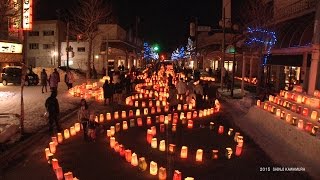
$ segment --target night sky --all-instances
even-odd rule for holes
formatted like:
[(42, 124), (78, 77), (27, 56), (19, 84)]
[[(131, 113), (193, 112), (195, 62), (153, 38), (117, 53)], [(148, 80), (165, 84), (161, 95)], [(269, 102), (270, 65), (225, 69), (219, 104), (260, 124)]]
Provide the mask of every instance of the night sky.
[[(145, 41), (150, 42), (150, 44), (156, 43), (160, 45), (161, 51), (166, 51), (170, 52), (180, 45), (185, 45), (189, 34), (189, 24), (193, 17), (197, 17), (198, 19), (199, 25), (208, 25), (217, 27), (218, 23), (221, 18), (221, 0), (205, 0), (191, 1), (192, 3), (182, 0), (157, 0), (153, 1), (147, 0), (112, 0), (114, 14), (122, 27), (126, 29), (130, 27), (134, 27), (135, 17), (139, 16), (141, 20), (139, 26), (139, 36)], [(34, 13), (35, 19), (38, 20), (57, 19), (56, 9), (66, 9), (74, 7), (76, 0), (37, 0)], [(235, 8), (237, 4), (233, 4), (234, 10), (239, 8)]]

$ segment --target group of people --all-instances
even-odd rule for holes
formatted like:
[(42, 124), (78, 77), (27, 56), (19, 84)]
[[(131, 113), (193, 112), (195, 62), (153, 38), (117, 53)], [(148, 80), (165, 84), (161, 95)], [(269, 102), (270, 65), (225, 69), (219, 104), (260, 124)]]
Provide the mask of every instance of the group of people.
[[(48, 83), (51, 91), (56, 91), (57, 93), (58, 88), (58, 84), (60, 81), (60, 75), (56, 68), (55, 68), (53, 72), (52, 73), (48, 78), (48, 76), (45, 69), (42, 70), (40, 78), (40, 82), (42, 87), (42, 93), (44, 93), (44, 89), (46, 93), (47, 91), (47, 87)], [(65, 79), (64, 79), (66, 84), (68, 88), (69, 89), (73, 87), (73, 84), (75, 80), (73, 75), (71, 71), (69, 70), (68, 69), (65, 75)]]

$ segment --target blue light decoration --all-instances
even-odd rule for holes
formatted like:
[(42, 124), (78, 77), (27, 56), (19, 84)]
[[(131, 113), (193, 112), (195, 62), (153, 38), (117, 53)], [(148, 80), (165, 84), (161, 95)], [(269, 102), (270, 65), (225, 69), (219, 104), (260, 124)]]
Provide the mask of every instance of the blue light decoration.
[(178, 48), (172, 52), (171, 57), (172, 60), (177, 60), (185, 58), (186, 56), (185, 48), (183, 47), (179, 48), (181, 49)]
[(265, 48), (267, 52), (267, 53), (264, 57), (264, 61), (263, 65), (265, 65), (267, 61), (268, 56), (271, 54), (271, 50), (274, 45), (276, 44), (277, 40), (276, 34), (274, 31), (270, 31), (263, 29), (258, 28), (256, 29), (248, 27), (248, 39), (246, 42), (247, 45), (252, 46), (257, 46), (261, 47), (262, 44)]
[(184, 58), (193, 58), (191, 57), (195, 56), (195, 47), (194, 43), (190, 37), (188, 39), (187, 47), (186, 45), (186, 50)]
[(152, 47), (146, 42), (144, 44), (144, 48), (143, 52), (144, 58), (146, 61), (149, 61), (153, 59), (155, 60), (159, 59), (159, 54), (152, 49), (154, 48), (150, 48)]

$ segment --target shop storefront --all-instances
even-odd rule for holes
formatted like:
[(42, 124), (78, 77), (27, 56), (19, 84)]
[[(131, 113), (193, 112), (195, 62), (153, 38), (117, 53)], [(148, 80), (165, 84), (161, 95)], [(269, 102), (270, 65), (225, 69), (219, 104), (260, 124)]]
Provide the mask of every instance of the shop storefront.
[(2, 72), (3, 67), (9, 66), (20, 65), (20, 64), (22, 60), (22, 44), (13, 43), (9, 42), (1, 42), (0, 40), (0, 72)]

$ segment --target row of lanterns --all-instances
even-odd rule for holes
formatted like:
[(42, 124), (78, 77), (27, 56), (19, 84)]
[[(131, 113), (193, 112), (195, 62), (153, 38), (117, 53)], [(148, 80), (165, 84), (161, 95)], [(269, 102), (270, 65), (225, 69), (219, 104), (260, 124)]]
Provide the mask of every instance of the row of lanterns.
[(75, 177), (73, 177), (73, 173), (71, 172), (69, 172), (63, 173), (63, 171), (62, 167), (60, 167), (58, 159), (55, 158), (54, 155), (56, 153), (57, 147), (58, 145), (63, 143), (63, 141), (70, 138), (70, 136), (74, 136), (81, 131), (81, 127), (80, 123), (75, 123), (73, 127), (72, 125), (69, 129), (65, 129), (62, 136), (62, 133), (57, 133), (57, 136), (55, 136), (51, 138), (52, 140), (49, 144), (49, 148), (45, 148), (45, 156), (48, 162), (52, 167), (58, 180), (77, 180), (77, 178)]
[(280, 93), (280, 97), (284, 97), (282, 98), (294, 101), (299, 104), (305, 104), (314, 108), (320, 108), (320, 100), (318, 96), (319, 93), (315, 93), (320, 91), (315, 91), (314, 96), (314, 97), (307, 96), (299, 93), (291, 92), (285, 90), (281, 90)]
[(87, 99), (89, 99), (93, 98), (97, 101), (101, 101), (104, 99), (103, 95), (103, 91), (102, 87), (99, 87), (96, 82), (91, 84), (89, 83), (87, 84), (85, 83), (81, 85), (75, 86), (72, 88), (68, 90), (69, 94), (70, 94), (75, 97), (79, 97)]

